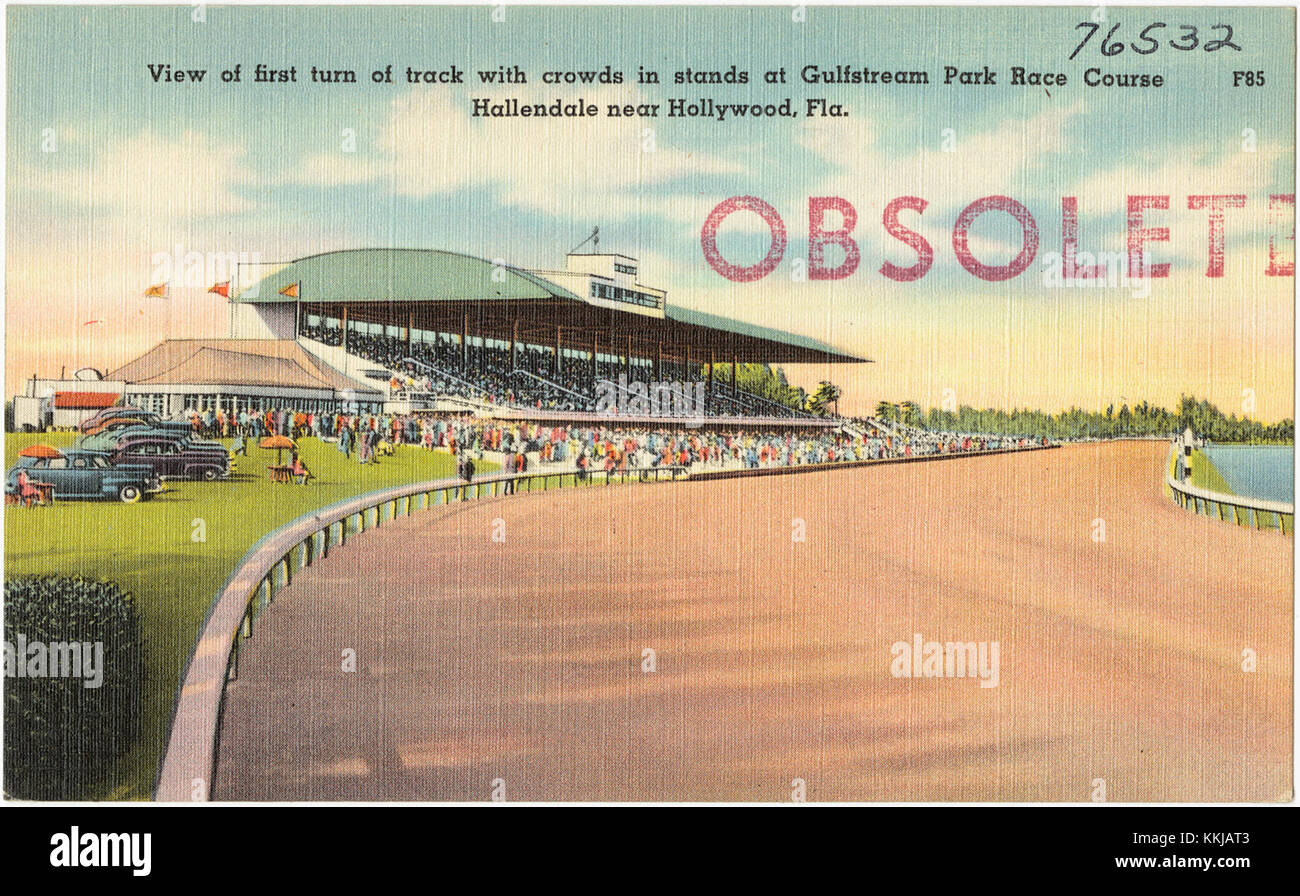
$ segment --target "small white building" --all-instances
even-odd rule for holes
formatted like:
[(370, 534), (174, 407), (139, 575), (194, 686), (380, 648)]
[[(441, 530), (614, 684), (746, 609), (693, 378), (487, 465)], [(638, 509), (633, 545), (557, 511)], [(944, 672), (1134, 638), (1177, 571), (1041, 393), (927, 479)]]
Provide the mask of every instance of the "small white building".
[(117, 380), (104, 379), (100, 373), (90, 368), (76, 371), (72, 378), (43, 378), (34, 376), (24, 381), (23, 392), (13, 397), (14, 428), (18, 430), (68, 429), (75, 428), (84, 420), (101, 410), (119, 402), (123, 395), (125, 383)]
[(618, 254), (570, 254), (566, 257), (566, 270), (530, 270), (529, 272), (561, 286), (592, 305), (661, 318), (665, 316), (666, 291), (637, 283), (638, 265), (637, 259)]

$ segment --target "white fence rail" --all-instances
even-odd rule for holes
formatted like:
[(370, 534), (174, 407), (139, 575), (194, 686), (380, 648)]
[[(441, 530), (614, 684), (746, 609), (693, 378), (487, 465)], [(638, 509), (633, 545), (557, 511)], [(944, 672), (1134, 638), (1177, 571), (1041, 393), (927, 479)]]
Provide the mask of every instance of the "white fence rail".
[(1174, 447), (1166, 465), (1166, 483), (1175, 502), (1180, 506), (1200, 514), (1217, 517), (1222, 520), (1257, 529), (1274, 529), (1290, 534), (1294, 533), (1294, 503), (1274, 501), (1222, 493), (1192, 485), (1188, 482), (1178, 480), (1173, 473), (1177, 446)]

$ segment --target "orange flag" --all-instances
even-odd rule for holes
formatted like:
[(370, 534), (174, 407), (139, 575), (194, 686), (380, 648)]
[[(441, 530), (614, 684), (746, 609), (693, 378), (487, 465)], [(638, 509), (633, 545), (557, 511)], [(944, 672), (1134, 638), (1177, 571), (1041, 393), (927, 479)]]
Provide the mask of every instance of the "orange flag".
[(300, 282), (294, 282), (279, 291), (281, 295), (284, 295), (288, 297), (297, 298), (299, 297), (299, 292)]
[(166, 298), (168, 284), (164, 282), (165, 283), (150, 286), (144, 293), (144, 297), (151, 297)]
[(230, 281), (215, 283), (208, 292), (213, 293), (229, 298), (230, 285)]

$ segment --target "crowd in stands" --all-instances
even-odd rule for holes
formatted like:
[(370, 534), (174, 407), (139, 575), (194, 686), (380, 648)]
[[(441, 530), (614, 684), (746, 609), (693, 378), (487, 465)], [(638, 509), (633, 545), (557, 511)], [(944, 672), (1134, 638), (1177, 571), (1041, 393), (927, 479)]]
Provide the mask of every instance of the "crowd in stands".
[(716, 468), (755, 468), (850, 462), (943, 453), (959, 453), (1004, 448), (1031, 447), (1030, 440), (948, 434), (941, 438), (920, 440), (875, 432), (850, 433), (836, 430), (810, 433), (787, 431), (714, 431), (526, 424), (510, 425), (466, 421), (449, 425), (448, 436), (459, 448), (477, 451), (516, 452), (520, 450), (544, 464), (572, 464), (580, 470), (616, 470), (672, 465), (703, 469)]
[[(457, 341), (442, 335), (435, 341), (406, 340), (397, 336), (349, 331), (347, 351), (385, 369), (393, 377), (388, 384), (397, 391), (457, 396), (530, 409), (595, 412), (598, 380), (616, 381), (625, 368), (601, 359), (594, 374), (589, 359), (565, 358), (556, 372), (555, 351), (527, 346), (518, 347), (512, 360), (509, 348), (469, 344), (467, 361)], [(795, 418), (808, 416), (802, 411), (738, 390), (734, 398), (726, 385), (720, 383), (706, 399), (706, 415)], [(302, 335), (331, 346), (342, 346), (342, 332), (339, 328), (308, 324), (302, 327)], [(684, 382), (699, 375), (698, 371), (690, 375), (679, 365), (663, 364), (660, 372), (663, 380)], [(654, 381), (653, 365), (636, 359), (628, 380)]]
[(483, 421), (470, 417), (434, 417), (427, 415), (309, 413), (274, 409), (263, 412), (233, 414), (209, 409), (191, 416), (196, 433), (204, 437), (261, 438), (271, 434), (325, 439), (361, 463), (374, 463), (403, 444), (430, 450), (442, 449), (479, 458), (490, 452), (507, 457), (515, 468), (537, 462), (545, 468), (621, 470), (669, 465), (697, 468), (753, 468), (846, 462), (1036, 446), (1038, 441), (1017, 437), (932, 432), (910, 428), (890, 428), (867, 421), (854, 429), (816, 432), (647, 428)]
[(524, 469), (535, 461), (545, 469), (557, 467), (582, 471), (648, 468), (664, 465), (709, 468), (792, 466), (870, 460), (926, 454), (966, 452), (1008, 447), (1029, 447), (1029, 441), (960, 436), (943, 439), (916, 440), (875, 433), (746, 431), (722, 432), (695, 430), (550, 425), (534, 423), (508, 424), (464, 418), (431, 418), (415, 416), (363, 416), (327, 415), (320, 430), (324, 436), (340, 438), (340, 451), (346, 442), (370, 439), (372, 452), (404, 444), (482, 457), (489, 453), (513, 458), (524, 457)]
[[(721, 431), (629, 425), (506, 423), (424, 414), (314, 413), (284, 408), (237, 413), (204, 408), (188, 415), (196, 434), (206, 438), (260, 439), (273, 434), (324, 439), (361, 463), (376, 463), (400, 446), (448, 450), (460, 459), (483, 458), (488, 452), (503, 459), (503, 469), (616, 470), (670, 465), (700, 469), (810, 465), (1023, 447), (1039, 444), (1025, 438), (963, 433), (936, 432), (870, 419), (846, 422), (841, 428), (804, 432), (772, 424)], [(595, 377), (589, 361), (570, 358), (556, 376), (553, 352), (529, 347), (518, 348), (513, 368), (509, 349), (470, 345), (468, 366), (462, 365), (462, 349), (453, 339), (411, 342), (388, 335), (349, 332), (348, 351), (372, 361), (395, 379), (390, 385), (399, 390), (458, 395), (525, 407), (594, 411), (597, 377), (616, 381), (622, 366), (603, 361)], [(708, 399), (708, 414), (726, 416), (777, 417), (775, 404), (742, 392), (735, 400), (723, 384)], [(303, 335), (330, 345), (342, 344), (340, 330), (308, 325)], [(640, 361), (631, 378), (652, 379), (652, 366)], [(665, 365), (663, 376), (686, 380), (681, 366)]]
[(906, 446), (909, 450), (905, 452), (908, 456), (1045, 446), (1050, 443), (1044, 438), (989, 434), (975, 434), (927, 430), (922, 428), (896, 423), (887, 425), (869, 419), (864, 421), (857, 421), (858, 426), (868, 429), (875, 429), (883, 434), (888, 434), (893, 442)]

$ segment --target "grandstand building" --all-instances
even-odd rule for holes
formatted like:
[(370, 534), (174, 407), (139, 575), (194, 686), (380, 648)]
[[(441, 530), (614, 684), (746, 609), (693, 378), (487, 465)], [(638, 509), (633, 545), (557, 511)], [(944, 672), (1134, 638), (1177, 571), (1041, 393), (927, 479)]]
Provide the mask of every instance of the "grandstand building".
[(862, 363), (866, 361), (816, 340), (675, 306), (664, 290), (640, 284), (637, 259), (615, 254), (569, 254), (563, 270), (528, 270), (466, 255), (434, 250), (371, 249), (330, 252), (283, 264), (243, 265), (230, 299), (232, 338), (295, 340), (310, 353), (348, 377), (383, 391), (387, 410), (469, 410), (504, 417), (565, 417), (592, 413), (598, 380), (620, 376), (656, 381), (707, 378), (710, 417), (730, 419), (776, 418), (826, 423), (727, 386), (714, 388), (713, 366), (746, 363)]
[[(365, 249), (329, 252), (279, 264), (241, 264), (229, 289), (230, 331), (228, 339), (168, 340), (92, 384), (33, 379), (30, 404), (38, 426), (50, 425), (56, 405), (80, 402), (62, 420), (89, 413), (102, 397), (74, 398), (88, 392), (113, 393), (122, 400), (168, 416), (197, 411), (290, 409), (318, 413), (456, 413), (515, 420), (594, 420), (601, 381), (693, 384), (707, 380), (701, 425), (773, 423), (823, 428), (838, 424), (714, 381), (714, 366), (750, 363), (861, 363), (865, 361), (813, 339), (672, 305), (665, 291), (640, 283), (637, 259), (615, 254), (568, 254), (563, 270), (527, 270), (480, 258), (438, 250)], [(621, 424), (653, 424), (662, 417), (629, 408), (615, 409)]]

